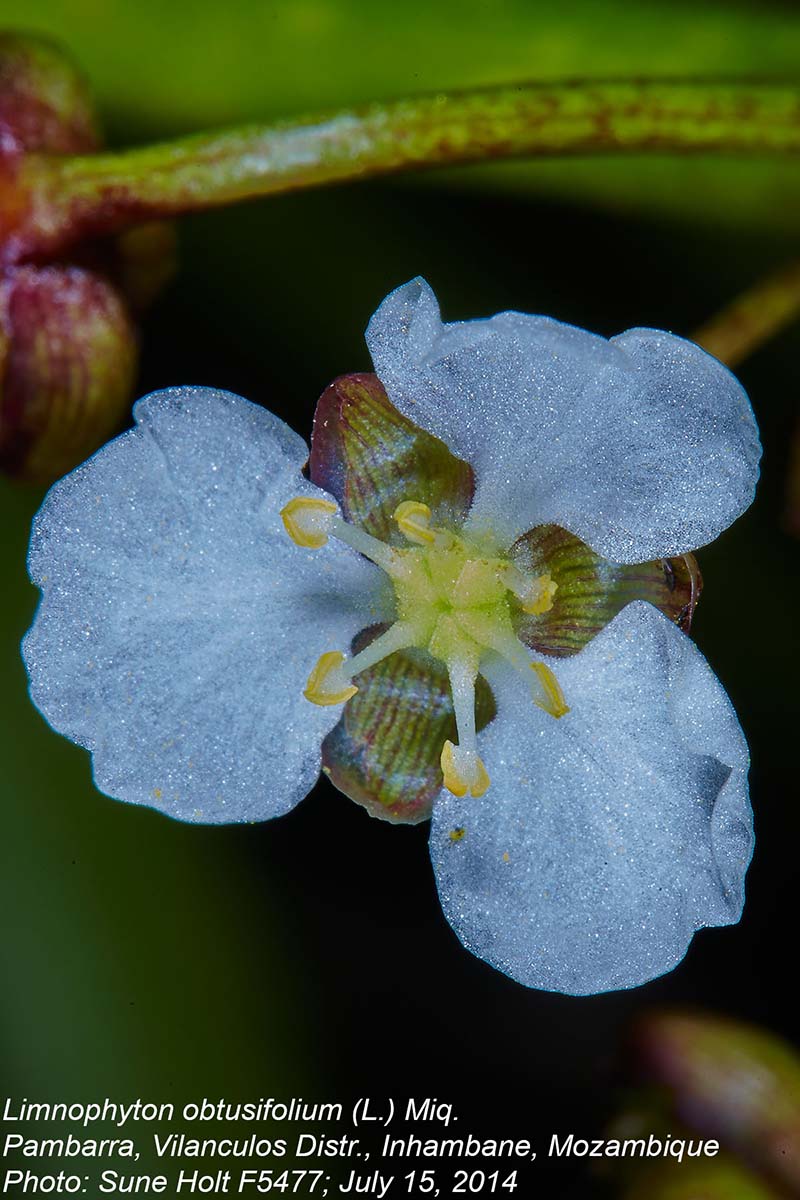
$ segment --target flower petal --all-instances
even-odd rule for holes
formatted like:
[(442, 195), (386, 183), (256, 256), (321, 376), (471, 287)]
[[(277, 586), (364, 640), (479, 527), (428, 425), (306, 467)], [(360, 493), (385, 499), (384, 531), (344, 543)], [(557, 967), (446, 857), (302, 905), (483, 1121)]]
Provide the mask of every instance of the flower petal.
[(573, 535), (556, 526), (540, 526), (520, 538), (510, 550), (511, 557), (522, 570), (534, 576), (548, 574), (557, 586), (550, 609), (535, 615), (520, 611), (515, 617), (515, 632), (531, 649), (561, 657), (577, 653), (628, 604), (635, 600), (647, 600), (688, 632), (702, 585), (700, 571), (692, 554), (640, 564), (617, 564), (606, 561)]
[[(574, 994), (588, 994), (636, 986), (671, 969), (681, 960), (695, 929), (737, 922), (743, 902), (743, 878), (753, 848), (746, 786), (747, 750), (738, 722), (724, 691), (691, 641), (650, 605), (638, 601), (624, 609), (579, 655), (560, 660), (556, 670), (572, 711), (556, 722), (534, 707), (519, 677), (494, 681), (499, 715), (478, 740), (480, 752), (493, 783), (480, 802), (459, 801), (443, 792), (436, 804), (431, 836), (432, 857), (445, 914), (461, 940), (474, 953), (527, 986)], [(454, 828), (465, 831), (456, 841), (450, 835)]]
[[(357, 677), (358, 691), (346, 705), (339, 723), (323, 743), (323, 768), (337, 788), (367, 809), (371, 815), (394, 823), (415, 824), (430, 818), (434, 800), (442, 786), (441, 754), (444, 741), (457, 739), (456, 724), (446, 668), (441, 662), (418, 650), (399, 651)], [(495, 705), (487, 683), (479, 677), (476, 689), (476, 725), (481, 730), (495, 715)], [(354, 641), (353, 654), (359, 652), (382, 630), (378, 628), (361, 635)]]
[(431, 510), (432, 525), (459, 526), (469, 510), (473, 491), (473, 478), (469, 466), (451, 454), (444, 443), (413, 424), (391, 404), (380, 381), (373, 374), (356, 374), (339, 378), (321, 395), (315, 415), (309, 466), (312, 481), (336, 497), (346, 519), (355, 522), (375, 537), (402, 545), (407, 544), (392, 516), (403, 501), (413, 500), (426, 504)]
[(608, 560), (630, 563), (682, 554), (715, 539), (752, 501), (760, 452), (756, 423), (744, 390), (724, 366), (693, 344), (665, 332), (638, 329), (608, 340), (552, 319), (509, 312), (488, 319), (442, 325), (434, 294), (420, 278), (393, 292), (373, 315), (366, 336), (376, 370), (392, 401), (405, 415), (440, 439), (475, 469), (474, 520), (492, 526), (507, 543), (538, 524), (557, 524), (573, 532)]
[(116, 798), (152, 806), (178, 819), (213, 823), (265, 819), (287, 811), (310, 790), (319, 771), (321, 741), (339, 717), (339, 710), (314, 707), (301, 696), (308, 675), (321, 651), (348, 646), (357, 630), (382, 618), (380, 572), (347, 548), (333, 542), (317, 552), (300, 549), (286, 536), (278, 511), (293, 494), (322, 495), (299, 474), (307, 455), (305, 443), (274, 415), (229, 393), (198, 388), (174, 388), (148, 396), (135, 406), (137, 427), (109, 444), (50, 491), (34, 524), (28, 568), (44, 594), (33, 626), (23, 645), (33, 699), (54, 728), (93, 752), (96, 786)]

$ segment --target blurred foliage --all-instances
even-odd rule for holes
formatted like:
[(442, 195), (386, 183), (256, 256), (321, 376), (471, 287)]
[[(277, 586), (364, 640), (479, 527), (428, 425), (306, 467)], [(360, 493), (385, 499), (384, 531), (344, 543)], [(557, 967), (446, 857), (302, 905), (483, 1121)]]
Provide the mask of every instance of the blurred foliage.
[[(624, 1200), (661, 1200), (748, 1200), (752, 1197), (800, 1197), (800, 1055), (793, 1045), (764, 1028), (708, 1012), (675, 1008), (645, 1012), (629, 1032), (625, 1056), (628, 1072), (636, 1085), (610, 1127), (611, 1136), (618, 1139), (674, 1138), (686, 1145), (684, 1162), (631, 1157), (608, 1161), (607, 1168), (621, 1182), (630, 1183)], [(721, 1154), (706, 1160), (697, 1151), (707, 1139), (715, 1139)]]
[(800, 57), (800, 21), (792, 6), (710, 2), (699, 6), (686, 0), (579, 0), (561, 7), (529, 0), (412, 0), (379, 6), (364, 0), (235, 0), (222, 11), (216, 0), (181, 0), (167, 7), (157, 0), (107, 0), (101, 6), (91, 0), (5, 0), (3, 22), (60, 36), (73, 50), (113, 113), (135, 113), (160, 134), (212, 124), (288, 114), (296, 110), (386, 97), (405, 92), (507, 82), (522, 78), (554, 79), (571, 76), (768, 73), (796, 76)]
[(735, 1162), (724, 1157), (704, 1162), (669, 1162), (665, 1165), (645, 1172), (622, 1194), (622, 1200), (782, 1200), (778, 1194)]

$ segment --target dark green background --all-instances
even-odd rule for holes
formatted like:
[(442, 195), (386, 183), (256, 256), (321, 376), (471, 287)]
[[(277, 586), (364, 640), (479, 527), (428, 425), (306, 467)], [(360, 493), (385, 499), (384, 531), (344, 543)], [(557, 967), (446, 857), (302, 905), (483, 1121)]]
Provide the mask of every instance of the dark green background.
[[(92, 789), (88, 756), (51, 732), (28, 701), (17, 647), (37, 599), (23, 571), (28, 526), (42, 495), (16, 486), (0, 486), (3, 586), (0, 596), (1, 716), (2, 1091), (32, 1098), (247, 1098), (265, 1096), (431, 1095), (457, 1102), (463, 1133), (536, 1135), (562, 1129), (597, 1135), (614, 1102), (616, 1044), (634, 1015), (655, 1003), (693, 1003), (746, 1016), (797, 1039), (797, 1003), (790, 984), (796, 941), (798, 595), (800, 547), (780, 528), (789, 439), (797, 417), (799, 330), (794, 328), (740, 370), (761, 423), (766, 451), (763, 482), (753, 510), (700, 559), (707, 587), (696, 620), (696, 639), (731, 694), (751, 743), (758, 842), (744, 921), (736, 928), (701, 933), (674, 974), (635, 992), (578, 1000), (527, 991), (468, 956), (441, 917), (427, 858), (425, 829), (394, 828), (372, 820), (324, 782), (291, 816), (262, 826), (205, 830), (116, 803)], [(361, 332), (386, 291), (419, 272), (430, 279), (450, 320), (510, 309), (545, 313), (609, 334), (637, 324), (687, 333), (758, 275), (798, 252), (800, 176), (791, 166), (664, 158), (474, 169), (284, 197), (184, 220), (180, 227), (181, 272), (146, 320), (140, 392), (170, 384), (201, 383), (228, 388), (274, 408), (307, 437), (316, 397), (335, 374), (369, 367)], [(359, 0), (285, 0), (281, 3), (35, 2), (4, 2), (1, 22), (56, 34), (68, 43), (93, 80), (110, 140), (117, 145), (209, 126), (439, 87), (577, 75), (752, 73), (796, 77), (800, 69), (800, 15), (791, 4), (445, 2), (380, 5)], [(586, 1195), (581, 1167), (562, 1165), (529, 1177), (564, 1194)]]

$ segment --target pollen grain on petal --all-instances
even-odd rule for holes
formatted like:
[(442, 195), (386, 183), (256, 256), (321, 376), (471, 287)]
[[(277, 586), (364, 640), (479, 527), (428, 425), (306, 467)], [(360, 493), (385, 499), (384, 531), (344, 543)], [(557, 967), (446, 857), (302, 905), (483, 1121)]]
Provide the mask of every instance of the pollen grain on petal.
[(339, 651), (332, 651), (322, 654), (310, 675), (303, 694), (310, 702), (320, 706), (329, 706), (344, 703), (359, 691), (340, 670), (345, 656)]
[(544, 662), (531, 662), (530, 666), (537, 678), (538, 687), (534, 696), (534, 703), (555, 718), (561, 718), (570, 711), (561, 688), (553, 672)]
[(280, 514), (286, 531), (296, 544), (305, 548), (318, 549), (326, 544), (331, 523), (337, 511), (337, 505), (331, 501), (304, 496), (292, 498), (281, 510)]

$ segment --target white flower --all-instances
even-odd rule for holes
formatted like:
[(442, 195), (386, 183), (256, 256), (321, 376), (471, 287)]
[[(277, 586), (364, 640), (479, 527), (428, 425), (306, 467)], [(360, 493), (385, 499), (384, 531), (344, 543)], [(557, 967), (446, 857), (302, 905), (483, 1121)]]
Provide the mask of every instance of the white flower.
[[(548, 571), (532, 571), (516, 540), (538, 526), (561, 525), (613, 564), (678, 556), (717, 537), (752, 501), (759, 454), (757, 430), (745, 393), (729, 372), (697, 347), (666, 333), (636, 329), (609, 341), (545, 318), (506, 313), (487, 320), (442, 325), (433, 292), (419, 279), (389, 295), (370, 323), (368, 341), (378, 375), (398, 412), (444, 443), (475, 472), (473, 503), (433, 511), (415, 478), (390, 477), (396, 536), (383, 541), (341, 518), (342, 505), (300, 475), (308, 449), (279, 419), (235, 396), (198, 388), (169, 389), (138, 401), (136, 425), (51, 490), (34, 524), (29, 567), (44, 596), (24, 648), (34, 701), (54, 727), (91, 751), (99, 789), (192, 822), (254, 821), (284, 814), (310, 790), (320, 769), (322, 744), (354, 694), (404, 653), (449, 676), (458, 735), (440, 748), (445, 783), (434, 801), (431, 852), (445, 914), (468, 949), (526, 985), (578, 994), (635, 986), (674, 967), (697, 928), (738, 921), (752, 844), (745, 741), (726, 695), (694, 645), (668, 618), (641, 600), (627, 605), (578, 653), (563, 658), (532, 653), (520, 621), (545, 620), (560, 586)], [(478, 674), (490, 681), (497, 715), (476, 734), (473, 703)], [(379, 625), (382, 631), (353, 657), (343, 657), (360, 631)], [(399, 701), (391, 719), (402, 727), (404, 711)]]

